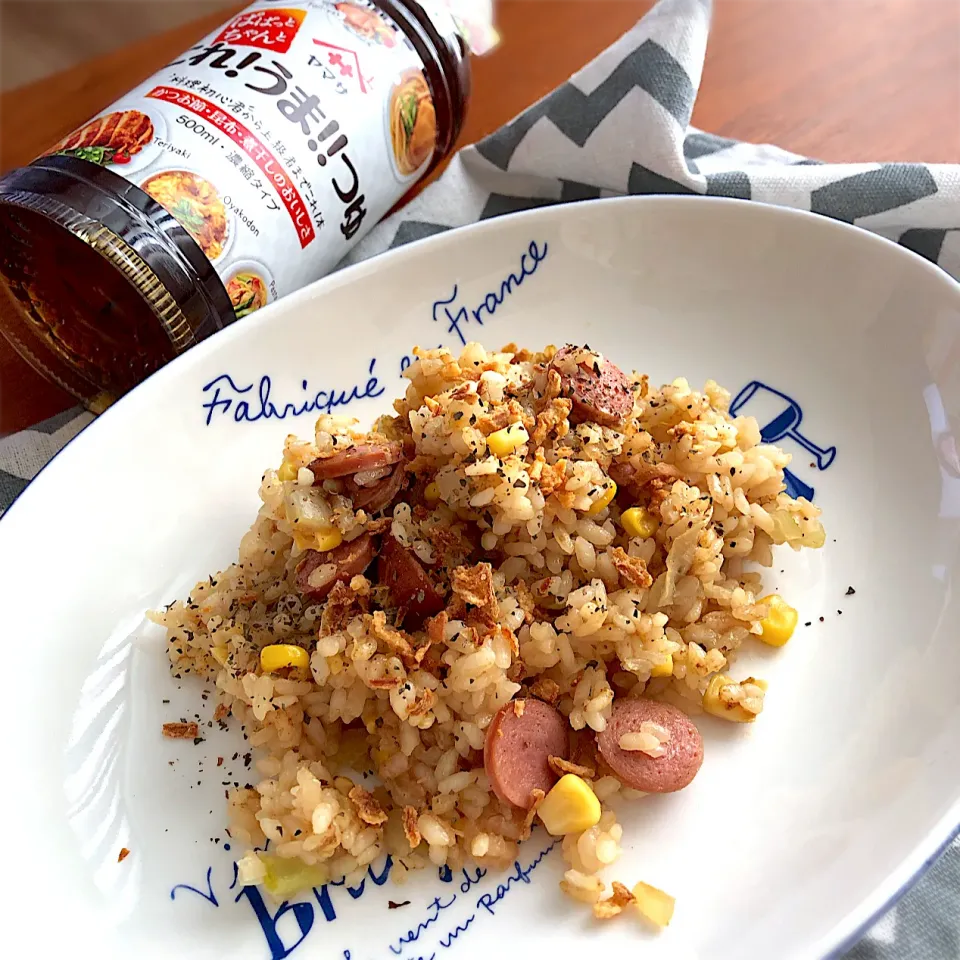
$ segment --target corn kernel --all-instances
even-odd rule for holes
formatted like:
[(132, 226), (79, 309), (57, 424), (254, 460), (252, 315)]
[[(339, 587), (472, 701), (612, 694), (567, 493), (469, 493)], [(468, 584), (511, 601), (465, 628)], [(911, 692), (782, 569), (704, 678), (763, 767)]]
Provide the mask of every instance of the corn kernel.
[(601, 816), (601, 805), (590, 785), (582, 778), (573, 774), (566, 774), (556, 783), (543, 800), (537, 810), (537, 814), (548, 832), (555, 837), (584, 831), (597, 824)]
[(634, 887), (632, 892), (635, 898), (635, 905), (642, 915), (658, 927), (666, 927), (670, 922), (674, 913), (675, 899), (661, 890), (643, 882), (639, 882)]
[(271, 854), (259, 853), (259, 857), (266, 869), (263, 885), (276, 900), (285, 900), (299, 892), (315, 887), (322, 887), (329, 878), (329, 873), (321, 865), (308, 865), (298, 858), (285, 858)]
[(616, 495), (617, 491), (617, 485), (611, 478), (601, 495), (586, 512), (586, 516), (594, 516), (598, 514), (610, 504)]
[(632, 507), (622, 513), (621, 518), (621, 524), (630, 537), (638, 537), (647, 539), (653, 536), (659, 525), (657, 520), (645, 507)]
[(718, 674), (712, 678), (703, 696), (702, 703), (705, 711), (716, 717), (734, 722), (754, 722), (757, 716), (738, 704), (725, 702), (721, 697), (722, 688), (736, 683), (728, 675)]
[(430, 482), (426, 487), (424, 491), (424, 497), (429, 502), (437, 502), (440, 498), (440, 492), (436, 482)]
[(798, 619), (798, 611), (790, 606), (776, 593), (760, 599), (759, 603), (769, 605), (768, 615), (760, 623), (761, 627), (760, 640), (769, 645), (779, 647), (784, 645), (791, 637), (797, 625)]
[(305, 670), (309, 669), (309, 654), (304, 648), (290, 644), (273, 644), (262, 648), (260, 655), (260, 662), (261, 668), (266, 674), (289, 667)]
[(339, 529), (332, 526), (329, 530), (317, 533), (314, 548), (320, 552), (326, 552), (332, 550), (337, 547), (342, 543), (343, 537)]
[(801, 545), (816, 549), (821, 548), (825, 542), (825, 531), (821, 523), (818, 522), (813, 530), (802, 533), (800, 541)]
[(298, 473), (298, 468), (285, 459), (281, 464), (277, 472), (278, 479), (282, 481), (293, 481), (297, 479)]
[(529, 435), (522, 423), (514, 423), (489, 435), (487, 439), (487, 447), (494, 456), (501, 459), (512, 453), (529, 440)]
[(299, 551), (305, 551), (314, 547), (314, 537), (309, 534), (303, 534), (295, 529), (293, 535), (293, 540)]
[(652, 667), (650, 677), (660, 677), (671, 676), (673, 672), (673, 658), (672, 654), (666, 654), (664, 659)]

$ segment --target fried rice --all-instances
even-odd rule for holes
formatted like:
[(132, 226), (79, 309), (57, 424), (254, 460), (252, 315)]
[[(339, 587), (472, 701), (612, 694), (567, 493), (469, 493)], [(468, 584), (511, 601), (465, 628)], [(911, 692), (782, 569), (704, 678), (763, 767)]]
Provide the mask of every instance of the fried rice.
[[(533, 825), (537, 796), (518, 806), (503, 800), (484, 761), (484, 745), (500, 711), (509, 704), (536, 698), (557, 708), (569, 735), (568, 755), (550, 759), (555, 778), (566, 772), (586, 780), (603, 807), (595, 825), (563, 837), (564, 892), (593, 905), (596, 916), (614, 916), (633, 895), (597, 875), (620, 855), (622, 829), (608, 803), (616, 796), (638, 796), (596, 750), (616, 704), (640, 698), (674, 706), (693, 718), (703, 713), (705, 697), (719, 693), (730, 719), (752, 720), (762, 711), (765, 683), (731, 676), (736, 652), (749, 637), (762, 635), (771, 604), (762, 601), (760, 567), (771, 565), (773, 545), (821, 547), (825, 539), (817, 507), (783, 492), (788, 453), (763, 442), (755, 419), (728, 415), (730, 394), (711, 380), (697, 392), (682, 378), (655, 390), (644, 375), (626, 378), (624, 415), (615, 418), (578, 401), (576, 378), (603, 377), (612, 364), (587, 346), (535, 353), (510, 345), (495, 354), (469, 343), (458, 357), (445, 350), (415, 350), (404, 397), (365, 434), (349, 417), (321, 415), (311, 438), (286, 437), (281, 466), (262, 475), (259, 513), (240, 543), (238, 562), (196, 585), (189, 598), (150, 616), (165, 628), (172, 669), (217, 684), (216, 716), (242, 726), (256, 752), (259, 783), (229, 794), (229, 827), (239, 858), (240, 881), (276, 890), (278, 875), (293, 876), (293, 887), (359, 881), (370, 862), (390, 853), (395, 880), (427, 865), (507, 867)], [(387, 544), (428, 577), (415, 597), (400, 604), (385, 571)], [(646, 722), (620, 737), (619, 749), (661, 756), (671, 734), (657, 722)], [(365, 545), (381, 559), (338, 566), (346, 551)], [(351, 453), (359, 472), (328, 476)], [(370, 450), (392, 453), (369, 460)]]

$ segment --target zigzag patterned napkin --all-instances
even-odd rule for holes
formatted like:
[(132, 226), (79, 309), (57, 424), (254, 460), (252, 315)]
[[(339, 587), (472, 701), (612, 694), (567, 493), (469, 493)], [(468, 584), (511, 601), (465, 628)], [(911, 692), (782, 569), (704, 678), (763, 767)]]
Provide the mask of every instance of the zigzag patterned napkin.
[(491, 136), (460, 151), (442, 178), (374, 231), (352, 252), (348, 262), (361, 260), (392, 247), (452, 228), (506, 213), (551, 204), (627, 194), (694, 194), (739, 198), (807, 210), (861, 226), (916, 251), (960, 279), (960, 166), (911, 163), (873, 164), (826, 164), (768, 145), (746, 144), (699, 131), (689, 125), (701, 76), (709, 28), (710, 0), (661, 0), (650, 13), (616, 43), (568, 81)]
[[(506, 213), (556, 203), (627, 194), (675, 193), (735, 197), (808, 210), (862, 226), (916, 251), (960, 279), (960, 166), (913, 164), (824, 164), (772, 146), (739, 143), (688, 126), (700, 80), (709, 28), (710, 0), (661, 0), (637, 26), (566, 83), (490, 137), (459, 152), (442, 178), (397, 214), (380, 224), (353, 252), (347, 262), (360, 261), (384, 250), (455, 227)], [(943, 960), (960, 956), (960, 843), (958, 839), (924, 879), (847, 954), (847, 960)], [(75, 409), (0, 442), (0, 512), (8, 505), (50, 457), (93, 418)]]

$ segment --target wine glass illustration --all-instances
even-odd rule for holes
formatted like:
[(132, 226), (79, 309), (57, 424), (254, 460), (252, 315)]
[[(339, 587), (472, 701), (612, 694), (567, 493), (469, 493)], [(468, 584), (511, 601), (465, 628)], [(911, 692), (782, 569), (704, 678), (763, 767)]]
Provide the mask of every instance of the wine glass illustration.
[[(731, 415), (744, 414), (754, 416), (761, 426), (761, 436), (765, 443), (776, 443), (786, 438), (792, 439), (813, 456), (819, 470), (826, 470), (836, 457), (837, 449), (834, 445), (823, 449), (798, 431), (804, 414), (796, 401), (783, 393), (758, 381), (752, 381), (739, 392), (730, 407)], [(749, 405), (749, 411), (743, 409)]]
[[(754, 417), (761, 426), (761, 437), (765, 443), (776, 443), (785, 438), (792, 439), (813, 456), (819, 470), (826, 470), (836, 457), (837, 450), (835, 446), (822, 448), (800, 433), (799, 428), (804, 413), (798, 403), (787, 395), (759, 381), (751, 381), (736, 396), (730, 406), (730, 415), (749, 415)], [(802, 497), (812, 502), (815, 490), (789, 470), (784, 469), (784, 480), (787, 494), (793, 498)]]

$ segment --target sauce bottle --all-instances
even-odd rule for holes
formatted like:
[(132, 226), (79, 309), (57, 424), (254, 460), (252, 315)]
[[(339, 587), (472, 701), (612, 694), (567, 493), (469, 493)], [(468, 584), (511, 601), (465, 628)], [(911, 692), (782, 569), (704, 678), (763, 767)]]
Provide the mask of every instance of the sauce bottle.
[(0, 292), (8, 300), (2, 312), (2, 333), (32, 366), (85, 402), (101, 405), (117, 397), (199, 340), (332, 270), (345, 254), (415, 183), (452, 150), (462, 126), (469, 92), (469, 63), (461, 27), (442, 0), (259, 0), (32, 162), (0, 178)]

